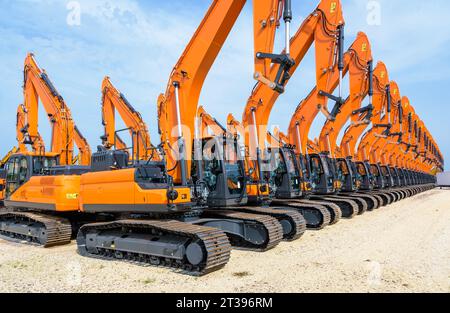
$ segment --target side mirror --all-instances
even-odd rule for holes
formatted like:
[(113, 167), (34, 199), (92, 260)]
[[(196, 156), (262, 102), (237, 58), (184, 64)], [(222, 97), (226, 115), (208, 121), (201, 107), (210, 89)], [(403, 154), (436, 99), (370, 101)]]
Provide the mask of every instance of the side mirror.
[(4, 169), (0, 169), (0, 179), (1, 179), (5, 180), (6, 178), (6, 170)]

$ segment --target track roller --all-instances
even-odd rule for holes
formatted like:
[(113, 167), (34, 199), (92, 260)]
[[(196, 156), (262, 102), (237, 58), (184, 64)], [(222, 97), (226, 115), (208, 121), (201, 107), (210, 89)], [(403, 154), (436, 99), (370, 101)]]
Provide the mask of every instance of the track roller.
[(281, 225), (283, 229), (283, 240), (288, 241), (293, 241), (300, 238), (304, 234), (306, 230), (306, 221), (304, 217), (300, 213), (288, 208), (268, 207), (239, 207), (235, 209), (241, 212), (248, 213), (263, 215), (267, 215), (276, 218)]
[(217, 228), (223, 230), (228, 237), (233, 247), (254, 251), (263, 252), (271, 249), (278, 245), (283, 239), (283, 228), (276, 218), (266, 215), (245, 213), (231, 210), (209, 209), (202, 213), (201, 218), (193, 222), (198, 225), (202, 225)]
[(70, 221), (64, 218), (36, 213), (10, 211), (0, 213), (0, 234), (10, 239), (21, 240), (42, 246), (45, 248), (53, 246), (67, 244), (71, 242), (72, 229)]
[(311, 200), (328, 201), (334, 203), (340, 207), (342, 212), (342, 217), (347, 218), (352, 218), (356, 216), (359, 212), (359, 210), (358, 206), (356, 202), (352, 200), (339, 198), (337, 197), (335, 198), (332, 196), (325, 195), (323, 196), (314, 195), (310, 197)]
[(203, 275), (219, 269), (229, 262), (231, 246), (225, 233), (218, 229), (170, 220), (120, 220), (111, 222), (87, 224), (81, 227), (77, 236), (78, 251), (80, 255), (105, 259), (125, 260), (142, 264), (174, 268), (186, 273), (196, 275)]
[(279, 200), (277, 199), (271, 202), (271, 207), (288, 207), (292, 210), (299, 212), (303, 216), (306, 221), (307, 228), (310, 229), (318, 230), (322, 229), (327, 226), (330, 225), (331, 217), (330, 213), (327, 208), (311, 201), (295, 200)]

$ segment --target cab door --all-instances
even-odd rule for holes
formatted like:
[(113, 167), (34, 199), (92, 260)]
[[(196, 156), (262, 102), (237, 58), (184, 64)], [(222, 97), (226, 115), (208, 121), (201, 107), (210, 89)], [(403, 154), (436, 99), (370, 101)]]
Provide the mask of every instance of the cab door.
[(24, 156), (17, 156), (9, 159), (9, 160), (6, 166), (6, 183), (5, 198), (9, 198), (18, 188), (28, 181), (29, 171), (28, 173), (29, 164), (28, 159)]

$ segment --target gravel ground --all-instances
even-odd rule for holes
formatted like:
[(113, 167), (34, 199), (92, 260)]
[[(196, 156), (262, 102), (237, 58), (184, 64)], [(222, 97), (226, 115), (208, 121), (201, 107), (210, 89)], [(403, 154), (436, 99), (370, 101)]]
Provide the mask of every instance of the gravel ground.
[(265, 254), (233, 250), (231, 259), (225, 268), (204, 277), (193, 277), (179, 274), (169, 269), (139, 266), (123, 262), (105, 261), (80, 257), (76, 252), (76, 244), (46, 249), (14, 243), (0, 239), (0, 292), (236, 292), (450, 292), (450, 190), (434, 190), (350, 220), (346, 220), (320, 231), (309, 231), (300, 239), (291, 243), (283, 243)]

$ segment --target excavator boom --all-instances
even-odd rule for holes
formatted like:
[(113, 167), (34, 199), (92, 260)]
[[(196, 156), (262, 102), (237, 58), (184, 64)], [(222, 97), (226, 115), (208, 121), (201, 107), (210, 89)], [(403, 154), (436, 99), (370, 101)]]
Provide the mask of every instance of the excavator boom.
[(50, 147), (50, 151), (60, 154), (59, 155), (61, 165), (72, 165), (74, 157), (74, 143), (76, 142), (82, 156), (81, 158), (83, 166), (90, 163), (90, 150), (89, 146), (75, 126), (70, 109), (67, 105), (50, 80), (46, 72), (40, 69), (35, 60), (33, 54), (28, 54), (25, 61), (24, 72), (24, 108), (23, 113), (27, 113), (25, 138), (33, 139), (33, 146), (39, 145), (34, 143), (34, 140), (41, 138), (38, 132), (38, 118), (39, 100), (41, 100), (51, 125), (52, 129), (52, 134)]
[(101, 138), (103, 142), (103, 146), (109, 149), (113, 147), (118, 150), (126, 150), (127, 146), (117, 133), (116, 128), (116, 110), (124, 122), (126, 127), (125, 131), (130, 133), (132, 140), (132, 156), (134, 160), (142, 160), (146, 161), (150, 159), (154, 161), (161, 161), (156, 148), (152, 145), (148, 128), (141, 115), (128, 101), (123, 94), (116, 89), (111, 82), (109, 77), (105, 77), (102, 86), (102, 122), (105, 133)]
[[(285, 86), (288, 82), (288, 78), (292, 76), (313, 44), (315, 42), (315, 51), (317, 75), (319, 88), (324, 88), (327, 83), (327, 75), (323, 75), (323, 71), (326, 65), (330, 64), (335, 56), (335, 52), (338, 47), (339, 35), (343, 33), (343, 29), (344, 21), (342, 11), (342, 6), (340, 1), (322, 0), (314, 11), (308, 16), (299, 29), (290, 41), (289, 51), (289, 55), (293, 62), (286, 73)], [(270, 114), (274, 105), (280, 94), (279, 90), (270, 87), (269, 85), (259, 82), (255, 87), (247, 102), (242, 119), (242, 124), (244, 128), (251, 126), (245, 140), (246, 144), (249, 148), (250, 157), (254, 160), (256, 160), (257, 149), (264, 150), (264, 141)], [(276, 81), (282, 65), (274, 63), (271, 67), (269, 77), (271, 81)], [(256, 129), (252, 130), (256, 124)]]

